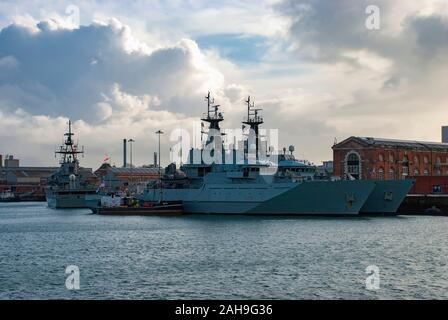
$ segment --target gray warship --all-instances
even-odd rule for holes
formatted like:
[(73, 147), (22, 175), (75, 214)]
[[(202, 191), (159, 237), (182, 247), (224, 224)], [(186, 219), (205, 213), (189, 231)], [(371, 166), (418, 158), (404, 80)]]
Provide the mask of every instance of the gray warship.
[(60, 169), (49, 177), (48, 186), (46, 189), (46, 198), (48, 206), (52, 208), (86, 208), (86, 195), (95, 194), (97, 186), (91, 181), (95, 179), (91, 169), (81, 168), (79, 165), (78, 155), (84, 154), (84, 150), (78, 150), (78, 145), (73, 140), (72, 125), (70, 120), (68, 132), (64, 134), (65, 138), (64, 144), (60, 146), (59, 150), (55, 152), (55, 155), (60, 155)]
[[(249, 145), (249, 140), (244, 142), (244, 159), (243, 163), (235, 161), (235, 149), (230, 151), (233, 163), (205, 163), (204, 152), (209, 145), (213, 144), (224, 153), (221, 137), (220, 124), (224, 119), (222, 114), (209, 93), (206, 98), (207, 104), (207, 111), (200, 120), (210, 124), (206, 140), (201, 149), (190, 149), (188, 163), (181, 165), (179, 170), (173, 169), (167, 171), (161, 182), (150, 183), (140, 198), (143, 201), (159, 202), (164, 201), (182, 201), (185, 213), (220, 214), (303, 215), (347, 215), (370, 214), (394, 214), (415, 181), (409, 180), (392, 180), (386, 181), (364, 180), (348, 180), (320, 179), (315, 175), (316, 167), (306, 162), (297, 160), (293, 154), (293, 148), (290, 149), (290, 153), (276, 154), (275, 166), (272, 161), (261, 161), (258, 157), (260, 145), (259, 136), (259, 126), (265, 121), (259, 116), (258, 111), (250, 101), (250, 96), (247, 102), (247, 119), (243, 120), (243, 125), (248, 125), (255, 136)], [(253, 161), (249, 161), (249, 146), (255, 145), (257, 158)], [(193, 161), (194, 154), (200, 154), (200, 162)], [(268, 159), (273, 155), (265, 155)]]

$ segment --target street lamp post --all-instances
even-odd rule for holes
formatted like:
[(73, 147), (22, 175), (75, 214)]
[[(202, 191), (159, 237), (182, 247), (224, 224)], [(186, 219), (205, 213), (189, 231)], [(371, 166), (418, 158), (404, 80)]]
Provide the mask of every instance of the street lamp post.
[(163, 194), (162, 184), (161, 167), (161, 162), (160, 145), (160, 138), (162, 133), (163, 135), (163, 131), (159, 130), (155, 133), (158, 135), (158, 156), (159, 160), (158, 162), (159, 170), (158, 168), (159, 174), (160, 194), (160, 202), (162, 202)]

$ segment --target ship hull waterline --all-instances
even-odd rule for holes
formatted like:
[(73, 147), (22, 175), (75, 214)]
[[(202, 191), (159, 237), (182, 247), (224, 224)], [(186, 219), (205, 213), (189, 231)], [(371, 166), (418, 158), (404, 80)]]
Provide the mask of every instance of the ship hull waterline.
[[(189, 190), (163, 190), (164, 200), (173, 201), (182, 201), (184, 205), (184, 213), (199, 214), (233, 214), (256, 215), (330, 215), (351, 216), (361, 214), (395, 214), (398, 208), (412, 185), (412, 181), (391, 181), (358, 180), (354, 181), (310, 181), (301, 183), (268, 199), (254, 200), (254, 192), (242, 189), (237, 191), (239, 195), (239, 200), (230, 200), (235, 198), (229, 192), (229, 186), (221, 189), (217, 186), (205, 187), (195, 191)], [(147, 193), (143, 200), (157, 201), (159, 192), (155, 189), (153, 193)], [(393, 197), (384, 197), (391, 192)]]

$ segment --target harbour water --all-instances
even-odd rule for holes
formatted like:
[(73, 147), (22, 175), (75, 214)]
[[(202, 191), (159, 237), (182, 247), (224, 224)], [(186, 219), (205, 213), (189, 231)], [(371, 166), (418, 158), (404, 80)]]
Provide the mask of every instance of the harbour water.
[[(86, 209), (56, 210), (48, 208), (45, 203), (2, 203), (0, 207), (0, 299), (444, 299), (448, 298), (448, 218), (415, 216), (383, 217), (300, 217), (193, 215), (177, 217), (117, 217), (93, 215)], [(66, 279), (65, 268), (70, 265), (77, 265), (80, 271), (80, 290), (67, 290), (65, 283)], [(366, 290), (366, 266), (375, 265), (379, 268), (380, 290)]]

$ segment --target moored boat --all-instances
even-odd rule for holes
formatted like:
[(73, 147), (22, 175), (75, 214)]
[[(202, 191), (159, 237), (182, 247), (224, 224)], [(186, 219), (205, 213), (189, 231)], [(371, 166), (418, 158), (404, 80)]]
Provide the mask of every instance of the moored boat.
[(182, 202), (170, 202), (166, 201), (158, 202), (143, 202), (131, 197), (107, 196), (103, 196), (101, 199), (101, 203), (98, 207), (91, 208), (92, 212), (101, 215), (129, 215), (152, 216), (177, 216), (183, 214), (183, 206)]

